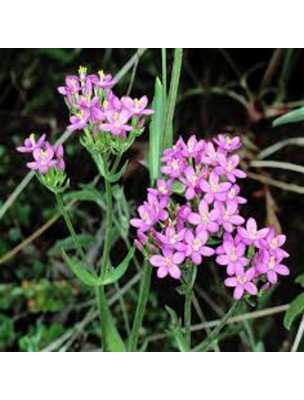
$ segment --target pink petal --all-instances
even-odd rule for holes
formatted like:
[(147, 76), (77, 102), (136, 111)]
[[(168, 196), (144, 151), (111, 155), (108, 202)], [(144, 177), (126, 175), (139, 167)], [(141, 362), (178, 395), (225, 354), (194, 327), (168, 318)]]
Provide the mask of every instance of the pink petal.
[(196, 225), (200, 224), (201, 223), (201, 219), (200, 215), (195, 213), (191, 213), (188, 217), (188, 221), (193, 224)]
[(165, 266), (164, 265), (164, 257), (163, 257), (159, 255), (154, 255), (149, 258), (150, 263), (154, 266), (159, 267)]
[(220, 255), (216, 257), (216, 262), (220, 265), (228, 265), (230, 260), (229, 261), (229, 257), (226, 255)]
[(290, 274), (290, 272), (288, 268), (285, 265), (279, 264), (275, 266), (275, 272), (281, 275), (286, 276)]
[(157, 274), (158, 278), (163, 278), (168, 275), (168, 269), (165, 267), (160, 267), (159, 269), (158, 267)]
[(224, 282), (224, 284), (228, 287), (236, 287), (237, 285), (237, 279), (234, 277), (230, 278), (226, 278)]
[(247, 282), (245, 285), (245, 289), (248, 293), (252, 295), (256, 295), (257, 293), (257, 287), (251, 282)]
[(193, 252), (191, 256), (191, 258), (192, 262), (196, 265), (200, 265), (202, 262), (202, 257), (200, 253), (198, 252)]
[(240, 286), (236, 286), (236, 288), (234, 290), (233, 296), (235, 299), (236, 300), (240, 300), (243, 295), (244, 291), (244, 287)]
[(200, 252), (202, 255), (207, 257), (212, 256), (215, 254), (215, 250), (209, 247), (205, 246), (200, 249)]
[(269, 282), (273, 284), (277, 283), (277, 275), (275, 271), (271, 270), (267, 272), (267, 277)]
[(252, 231), (253, 229), (253, 231), (257, 230), (257, 225), (256, 221), (252, 218), (249, 218), (247, 222), (246, 227), (248, 231)]
[(175, 265), (172, 265), (169, 269), (169, 273), (173, 278), (178, 279), (181, 277), (181, 272), (179, 268)]
[(184, 253), (180, 252), (177, 252), (173, 255), (172, 260), (174, 264), (178, 264), (178, 265), (182, 263), (184, 261), (185, 257)]

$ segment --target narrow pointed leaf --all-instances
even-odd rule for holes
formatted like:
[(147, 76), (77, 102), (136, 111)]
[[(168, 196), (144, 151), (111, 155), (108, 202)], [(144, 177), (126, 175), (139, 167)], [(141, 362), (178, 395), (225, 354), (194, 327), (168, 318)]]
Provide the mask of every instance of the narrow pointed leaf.
[(273, 121), (272, 126), (275, 127), (285, 124), (300, 122), (303, 122), (304, 120), (304, 107), (302, 107), (298, 109), (290, 112), (278, 118)]
[(121, 169), (121, 170), (114, 174), (108, 174), (106, 177), (106, 179), (112, 183), (114, 183), (118, 181), (124, 174), (127, 168), (128, 164), (129, 161), (127, 160)]
[(160, 162), (162, 147), (162, 139), (164, 131), (165, 117), (165, 100), (163, 87), (161, 82), (158, 77), (155, 83), (155, 87), (154, 98), (152, 104), (152, 109), (155, 110), (151, 120), (150, 129), (150, 136), (149, 141), (150, 145), (149, 154), (149, 167), (151, 182), (155, 182), (158, 177), (160, 169)]
[(100, 282), (101, 282), (102, 285), (108, 285), (113, 283), (117, 281), (124, 275), (128, 268), (130, 262), (133, 257), (135, 252), (135, 248), (133, 246), (129, 251), (127, 255), (124, 259), (117, 267), (113, 268), (110, 269)]
[(62, 247), (62, 252), (64, 259), (72, 271), (81, 281), (82, 282), (87, 285), (93, 287), (99, 286), (101, 284), (99, 278), (96, 276), (94, 272), (90, 272), (82, 267), (79, 263), (79, 261), (77, 261), (69, 257), (65, 251)]
[(292, 324), (296, 318), (304, 312), (304, 293), (302, 293), (292, 301), (285, 315), (284, 320), (284, 324), (285, 328), (289, 330)]

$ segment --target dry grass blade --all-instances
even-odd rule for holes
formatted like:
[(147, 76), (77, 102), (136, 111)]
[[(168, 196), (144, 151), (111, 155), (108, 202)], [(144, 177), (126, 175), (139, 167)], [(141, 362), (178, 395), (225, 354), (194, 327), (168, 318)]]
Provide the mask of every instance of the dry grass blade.
[(268, 160), (255, 160), (250, 163), (251, 168), (252, 167), (259, 168), (270, 168), (281, 169), (300, 173), (304, 174), (304, 166), (291, 163), (278, 161)]
[(269, 185), (288, 191), (300, 194), (304, 194), (304, 187), (295, 184), (291, 184), (281, 181), (276, 180), (262, 175), (250, 172), (247, 172), (248, 177), (252, 179), (256, 180), (267, 185)]

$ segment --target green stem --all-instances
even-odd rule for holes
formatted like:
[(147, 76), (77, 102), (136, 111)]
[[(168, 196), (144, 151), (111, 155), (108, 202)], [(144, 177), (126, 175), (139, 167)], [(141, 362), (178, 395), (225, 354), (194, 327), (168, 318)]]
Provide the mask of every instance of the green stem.
[(138, 301), (134, 320), (131, 332), (129, 339), (129, 344), (128, 349), (132, 352), (136, 351), (138, 341), (139, 333), (142, 323), (147, 302), (149, 294), (152, 272), (152, 268), (146, 260), (144, 265), (143, 272), (140, 289), (139, 297)]
[(193, 351), (205, 352), (209, 350), (210, 347), (220, 332), (226, 324), (229, 319), (235, 310), (239, 302), (235, 301), (232, 305), (219, 324), (206, 339), (193, 349)]
[(191, 320), (192, 298), (192, 294), (194, 282), (195, 281), (196, 271), (193, 265), (189, 266), (189, 280), (187, 289), (185, 295), (184, 315), (185, 335), (185, 339), (187, 348), (187, 352), (191, 350)]
[(183, 48), (176, 48), (174, 54), (174, 58), (172, 72), (171, 76), (170, 89), (168, 98), (168, 102), (166, 115), (165, 126), (164, 139), (164, 143), (165, 147), (170, 147), (173, 143), (173, 121), (174, 113), (176, 102), (180, 76), (182, 63), (183, 52)]
[(108, 270), (109, 266), (109, 260), (111, 247), (112, 237), (112, 231), (113, 219), (112, 210), (113, 206), (112, 195), (112, 188), (111, 183), (107, 180), (105, 179), (106, 201), (106, 223), (105, 238), (103, 255), (102, 260), (102, 266), (101, 275), (104, 276)]
[(55, 195), (60, 211), (62, 214), (64, 218), (67, 227), (71, 235), (76, 247), (79, 254), (85, 263), (87, 264), (87, 259), (80, 242), (76, 233), (74, 229), (70, 218), (63, 202), (62, 197), (60, 193), (56, 193)]

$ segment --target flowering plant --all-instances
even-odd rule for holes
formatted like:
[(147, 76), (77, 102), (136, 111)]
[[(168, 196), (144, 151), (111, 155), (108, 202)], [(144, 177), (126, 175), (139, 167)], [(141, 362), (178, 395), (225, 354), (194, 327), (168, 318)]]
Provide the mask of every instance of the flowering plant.
[[(289, 275), (289, 269), (282, 262), (289, 254), (282, 248), (286, 239), (285, 235), (277, 234), (271, 226), (259, 229), (254, 217), (244, 218), (241, 208), (247, 201), (241, 194), (240, 180), (247, 177), (241, 166), (238, 151), (242, 145), (240, 137), (220, 134), (212, 140), (200, 140), (193, 134), (186, 143), (181, 137), (172, 147), (172, 122), (181, 62), (177, 56), (174, 61), (172, 83), (165, 121), (163, 117), (165, 105), (164, 96), (165, 91), (157, 79), (155, 97), (150, 109), (147, 96), (133, 99), (127, 95), (120, 98), (112, 91), (116, 79), (100, 70), (97, 75), (88, 74), (86, 68), (80, 67), (78, 75), (68, 75), (64, 85), (57, 89), (63, 95), (70, 114), (70, 123), (67, 128), (70, 133), (80, 131), (80, 143), (89, 153), (104, 181), (106, 220), (101, 266), (91, 264), (74, 228), (62, 195), (68, 188), (70, 183), (65, 170), (64, 150), (62, 144), (51, 144), (44, 133), (39, 139), (33, 133), (17, 148), (18, 152), (32, 154), (32, 160), (25, 165), (34, 171), (40, 182), (55, 194), (58, 205), (77, 250), (77, 257), (69, 255), (62, 247), (63, 258), (74, 274), (85, 284), (94, 289), (100, 318), (102, 346), (105, 351), (135, 351), (150, 289), (151, 273), (154, 266), (158, 278), (171, 278), (181, 283), (177, 291), (185, 296), (184, 317), (184, 327), (181, 327), (175, 313), (169, 309), (174, 325), (172, 329), (180, 350), (191, 351), (191, 308), (192, 292), (198, 268), (206, 269), (206, 264), (212, 262), (221, 269), (225, 268), (224, 286), (233, 289), (234, 302), (218, 327), (193, 350), (207, 350), (242, 298), (249, 302), (251, 297), (263, 295), (268, 288), (276, 283), (279, 275)], [(122, 157), (137, 137), (143, 133), (147, 118), (152, 115), (151, 132), (158, 130), (159, 135), (165, 134), (163, 140), (153, 138), (154, 161), (158, 164), (160, 149), (164, 149), (164, 143), (169, 143), (161, 158), (160, 177), (157, 164), (150, 173), (152, 182), (158, 175), (157, 184), (147, 189), (147, 200), (138, 207), (138, 217), (130, 219), (130, 224), (137, 229), (135, 245), (145, 257), (141, 283), (133, 325), (126, 341), (122, 339), (108, 305), (105, 287), (116, 283), (125, 273), (132, 259), (138, 264), (135, 254), (135, 247), (126, 240), (129, 251), (118, 266), (112, 266), (110, 254), (112, 243), (113, 209), (113, 187), (125, 172), (128, 161), (119, 169)]]
[(131, 224), (137, 228), (136, 246), (148, 257), (151, 265), (157, 268), (157, 277), (162, 278), (169, 276), (175, 279), (185, 279), (185, 273), (194, 266), (205, 264), (212, 255), (217, 265), (226, 267), (227, 276), (223, 283), (228, 287), (234, 287), (233, 297), (239, 301), (244, 294), (255, 295), (268, 288), (270, 284), (276, 284), (278, 275), (289, 275), (289, 269), (280, 262), (289, 254), (281, 248), (286, 239), (286, 235), (276, 235), (272, 228), (258, 229), (255, 218), (249, 218), (244, 228), (245, 220), (241, 215), (240, 206), (248, 201), (240, 195), (239, 179), (244, 179), (247, 175), (239, 168), (240, 158), (235, 152), (241, 147), (240, 137), (231, 138), (227, 135), (220, 134), (212, 141), (199, 140), (192, 135), (186, 144), (181, 137), (172, 148), (165, 150), (162, 159), (162, 178), (158, 180), (156, 189), (149, 188), (147, 200), (138, 208), (139, 218), (131, 219)]

